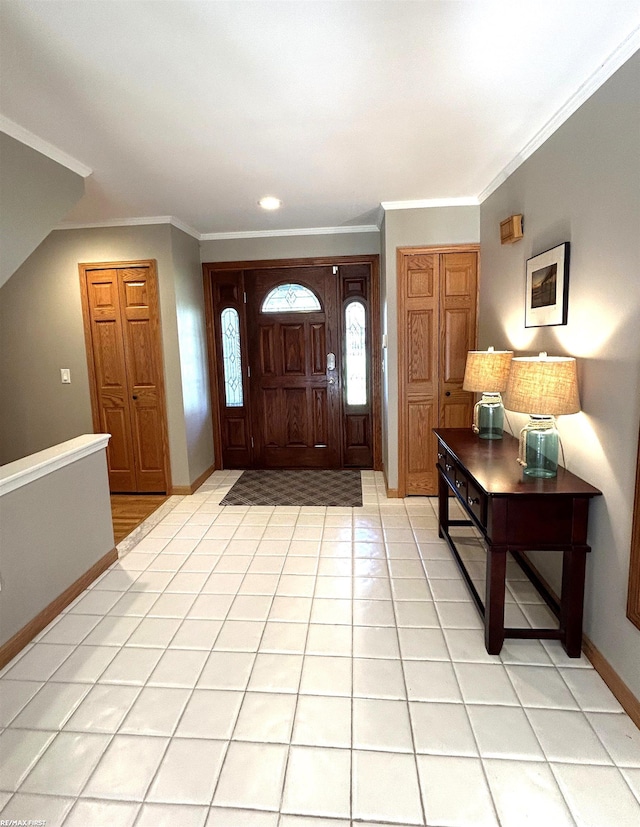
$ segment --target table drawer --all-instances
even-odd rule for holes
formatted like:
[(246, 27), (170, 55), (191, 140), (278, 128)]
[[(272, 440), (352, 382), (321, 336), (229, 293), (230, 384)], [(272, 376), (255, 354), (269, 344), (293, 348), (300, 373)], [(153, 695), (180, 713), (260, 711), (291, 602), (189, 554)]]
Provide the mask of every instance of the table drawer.
[(467, 479), (465, 498), (466, 507), (476, 518), (483, 527), (486, 527), (487, 521), (487, 496), (469, 479)]
[(448, 450), (440, 443), (438, 449), (438, 464), (465, 506), (466, 510), (470, 512), (482, 526), (486, 528), (487, 518), (487, 498), (484, 492), (469, 477), (467, 472)]
[(452, 455), (441, 446), (439, 446), (438, 453), (438, 463), (447, 478), (455, 485), (456, 475), (456, 463)]
[(455, 478), (454, 483), (456, 491), (463, 501), (466, 503), (467, 495), (468, 482), (466, 474), (465, 474), (456, 463), (455, 472)]

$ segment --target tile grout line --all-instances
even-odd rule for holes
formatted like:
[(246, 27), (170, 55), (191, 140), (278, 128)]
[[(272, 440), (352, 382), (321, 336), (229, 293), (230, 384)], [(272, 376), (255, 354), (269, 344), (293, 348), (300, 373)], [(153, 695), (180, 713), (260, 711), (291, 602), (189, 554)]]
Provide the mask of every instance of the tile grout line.
[[(393, 588), (391, 606), (394, 615), (396, 638), (398, 647), (399, 661), (405, 696), (405, 702), (406, 712), (408, 719), (413, 751), (413, 761), (415, 768), (417, 784), (423, 823), (424, 825), (428, 824), (426, 813), (425, 798), (422, 786), (419, 768), (414, 727), (409, 698), (409, 694), (404, 665), (405, 661), (401, 647), (399, 634), (396, 601), (393, 597)], [(388, 552), (388, 548), (385, 540), (385, 559), (390, 582), (391, 578), (390, 558)], [(405, 505), (405, 513), (407, 513)]]
[[(162, 654), (157, 663), (151, 670), (149, 674), (140, 688), (135, 698), (124, 716), (117, 729), (112, 733), (110, 733), (111, 736), (105, 746), (105, 748), (101, 753), (93, 769), (88, 776), (76, 797), (76, 804), (73, 805), (65, 819), (68, 818), (79, 800), (83, 799), (82, 793), (87, 787), (95, 775), (99, 765), (115, 738), (119, 734), (125, 734), (129, 735), (129, 733), (121, 733), (120, 730), (144, 689), (148, 687), (148, 682), (157, 665), (162, 658)], [(165, 748), (162, 753), (157, 767), (145, 789), (145, 792), (141, 802), (138, 814), (135, 819), (138, 820), (138, 819), (147, 795), (154, 781), (165, 758), (170, 745), (172, 743), (173, 735), (165, 736), (155, 735), (146, 736), (144, 737), (159, 738), (167, 738), (167, 743)], [(176, 725), (173, 731), (176, 730), (192, 695), (195, 690), (195, 683), (194, 687), (191, 691)], [(148, 616), (148, 612), (161, 596), (166, 593), (164, 589), (159, 593), (157, 598), (140, 621)], [(100, 674), (100, 675), (96, 680), (94, 685), (98, 685), (100, 682), (100, 677), (102, 677), (109, 667), (111, 663), (111, 661)], [(162, 649), (163, 653), (166, 653), (169, 648), (169, 643), (165, 647), (157, 647)], [(118, 648), (120, 652), (125, 648), (126, 642), (119, 646), (113, 648)], [(172, 641), (182, 624), (181, 622), (171, 639)], [(117, 683), (115, 684), (103, 684), (106, 685), (132, 685), (130, 684), (124, 684)], [(206, 658), (199, 675), (201, 674), (206, 664)], [(173, 579), (172, 577), (165, 586), (165, 590)], [(124, 591), (123, 595), (129, 591), (129, 589)], [(127, 640), (130, 640), (131, 635), (128, 636)], [(135, 737), (135, 734), (131, 734), (131, 737)], [(197, 547), (198, 543), (193, 547)], [(137, 647), (129, 647), (133, 649)], [(25, 778), (22, 783), (24, 783)]]
[[(172, 576), (165, 585), (162, 591), (157, 592), (155, 599), (145, 610), (143, 614), (132, 616), (138, 619), (138, 623), (131, 630), (123, 643), (118, 646), (111, 644), (112, 648), (122, 650), (125, 646), (129, 649), (135, 649), (140, 647), (130, 646), (127, 645), (132, 637), (145, 619), (155, 618), (162, 619), (173, 619), (179, 621), (178, 625), (167, 644), (163, 646), (158, 646), (143, 644), (142, 648), (151, 649), (157, 649), (161, 650), (160, 660), (161, 660), (164, 654), (170, 651), (170, 644), (175, 638), (186, 619), (188, 619), (188, 613), (192, 608), (198, 596), (202, 595), (203, 584), (198, 592), (166, 592), (166, 589), (174, 579), (178, 573), (198, 573), (196, 572), (182, 572), (184, 567), (205, 535), (203, 535), (197, 539), (195, 547), (185, 556), (185, 560), (181, 563), (180, 567), (172, 571)], [(615, 766), (618, 775), (622, 775), (625, 786), (630, 788), (632, 797), (637, 798), (637, 795), (633, 791), (627, 778), (623, 771), (624, 768), (617, 764), (612, 755), (596, 731), (591, 721), (587, 716), (585, 711), (577, 696), (568, 683), (560, 669), (563, 664), (556, 661), (548, 652), (548, 647), (543, 647), (552, 661), (549, 665), (543, 665), (534, 663), (528, 664), (521, 664), (517, 662), (507, 663), (502, 659), (498, 665), (502, 666), (507, 676), (508, 681), (514, 692), (518, 702), (513, 708), (521, 708), (525, 713), (525, 717), (529, 726), (533, 730), (534, 737), (540, 747), (542, 755), (545, 755), (544, 763), (549, 767), (551, 771), (561, 798), (564, 801), (568, 811), (573, 819), (573, 812), (560, 787), (552, 762), (547, 758), (547, 754), (541, 744), (535, 731), (532, 726), (527, 713), (527, 707), (525, 707), (516, 688), (513, 677), (509, 671), (509, 667), (527, 666), (533, 668), (543, 668), (547, 669), (551, 666), (555, 666), (557, 672), (560, 676), (562, 685), (566, 686), (570, 696), (576, 701), (578, 709), (569, 711), (580, 711), (586, 719), (594, 735), (595, 734), (597, 743), (599, 743), (612, 762), (611, 764), (601, 764), (592, 762), (586, 765), (580, 764), (577, 765), (571, 762), (563, 761), (559, 763), (577, 766)], [(354, 680), (354, 666), (355, 662), (354, 645), (355, 640), (354, 636), (355, 632), (355, 586), (356, 580), (355, 567), (356, 563), (355, 552), (355, 513), (352, 509), (351, 514), (351, 540), (350, 544), (351, 548), (351, 615), (351, 705), (351, 745), (350, 749), (351, 763), (350, 806), (351, 817), (353, 820), (353, 804), (352, 800), (353, 784), (353, 753), (354, 749), (353, 742), (353, 728)], [(304, 650), (302, 653), (302, 664), (298, 681), (294, 711), (291, 725), (291, 729), (287, 751), (287, 763), (284, 770), (283, 779), (283, 785), (281, 793), (281, 804), (280, 809), (282, 809), (282, 801), (284, 794), (290, 752), (293, 745), (292, 741), (300, 695), (300, 691), (305, 659), (307, 657), (306, 650), (308, 643), (314, 603), (318, 600), (324, 599), (317, 594), (318, 586), (320, 579), (324, 575), (320, 573), (320, 562), (322, 558), (321, 551), (321, 544), (323, 540), (319, 540), (319, 546), (314, 558), (317, 562), (314, 578), (314, 584), (313, 593), (311, 597), (310, 612), (309, 616), (306, 622), (307, 626), (305, 638)], [(221, 623), (210, 649), (206, 650), (201, 650), (207, 652), (205, 658), (192, 687), (186, 687), (191, 689), (175, 725), (172, 729), (172, 733), (168, 736), (162, 735), (151, 735), (146, 737), (168, 737), (170, 744), (174, 738), (180, 738), (175, 733), (184, 715), (186, 709), (193, 695), (209, 657), (214, 650), (213, 647), (227, 620), (232, 619), (228, 617), (235, 601), (240, 595), (240, 591), (251, 566), (259, 555), (258, 549), (261, 541), (258, 537), (256, 541), (256, 547), (251, 556), (251, 562), (244, 572), (239, 584), (236, 588), (235, 592), (232, 596), (232, 599), (225, 613), (225, 618), (221, 620)], [(166, 617), (162, 615), (152, 615), (153, 608), (160, 599), (167, 594), (176, 595), (193, 595), (193, 600), (186, 614), (179, 617), (169, 615)], [(38, 689), (25, 705), (21, 707), (11, 720), (7, 728), (16, 729), (30, 729), (27, 727), (12, 727), (11, 725), (23, 711), (30, 705), (31, 701), (36, 699), (39, 695), (45, 684), (49, 685), (49, 681), (55, 684), (61, 683), (55, 680), (55, 676), (73, 654), (77, 651), (79, 647), (87, 645), (84, 642), (92, 633), (100, 621), (91, 628), (91, 629), (76, 642), (72, 644), (60, 644), (67, 645), (72, 648), (69, 653), (58, 665), (50, 677), (44, 681), (33, 681), (41, 684)], [(399, 644), (400, 632), (400, 628), (398, 624), (398, 616), (399, 602), (401, 598), (397, 596), (395, 592), (392, 592), (389, 597), (389, 601), (392, 605), (391, 607), (394, 614), (394, 622), (395, 634), (398, 644), (399, 658), (401, 665), (401, 671), (404, 684), (405, 694), (405, 702), (409, 716), (409, 722), (413, 745), (414, 757), (417, 763), (417, 754), (415, 746), (415, 735), (410, 710), (410, 705), (408, 692), (406, 682), (406, 677), (404, 669), (404, 659), (402, 653), (402, 649)], [(284, 554), (285, 562), (280, 569), (276, 585), (270, 595), (271, 599), (268, 613), (266, 618), (263, 622), (263, 627), (259, 643), (256, 646), (250, 674), (245, 687), (242, 693), (243, 697), (235, 723), (234, 728), (237, 724), (240, 713), (249, 689), (249, 683), (256, 667), (256, 662), (259, 654), (260, 644), (263, 640), (266, 629), (266, 625), (269, 621), (269, 617), (276, 596), (278, 586), (284, 574), (284, 570), (286, 563), (287, 553)], [(116, 734), (124, 734), (121, 730), (125, 723), (140, 695), (146, 688), (150, 688), (149, 682), (152, 675), (159, 662), (159, 660), (148, 674), (143, 684), (135, 687), (137, 694), (131, 703), (117, 728), (114, 733), (100, 733), (111, 735), (111, 738), (107, 741), (107, 745), (98, 757), (96, 765), (85, 783), (84, 789), (94, 774), (105, 753)], [(41, 759), (62, 732), (70, 732), (65, 729), (66, 725), (83, 703), (86, 698), (91, 691), (92, 685), (89, 685), (89, 689), (84, 694), (79, 703), (74, 705), (72, 710), (67, 713), (58, 731), (51, 733), (53, 737), (44, 750), (34, 762), (30, 770), (27, 772), (22, 780), (20, 787), (24, 784)], [(194, 503), (194, 508), (189, 511), (184, 512), (187, 516), (181, 527), (175, 532), (171, 538), (167, 538), (166, 544), (161, 551), (154, 553), (146, 569), (141, 571), (147, 571), (149, 566), (161, 555), (163, 550), (175, 539), (179, 539), (177, 535), (187, 525), (189, 521), (207, 502), (213, 494), (209, 493), (201, 505), (197, 506)], [(449, 641), (442, 626), (443, 618), (437, 610), (438, 606), (438, 602), (433, 599), (433, 604), (436, 610), (439, 626), (438, 626), (443, 636), (446, 649), (449, 655), (449, 661), (452, 665), (455, 678), (460, 692), (461, 689), (455, 664), (459, 662), (455, 660), (454, 662)], [(426, 572), (425, 565), (425, 559), (422, 546), (418, 541), (416, 535), (416, 527), (411, 524), (411, 510), (407, 507), (407, 503), (403, 501), (402, 505), (404, 512), (408, 515), (415, 543), (419, 554), (419, 558), (423, 571), (426, 575), (426, 581), (430, 589), (431, 580)], [(461, 692), (462, 703), (465, 707), (465, 711), (482, 766), (489, 793), (493, 802), (493, 794), (486, 774), (485, 759), (481, 756), (475, 731), (469, 719), (469, 705), (465, 700)], [(391, 585), (395, 580), (398, 580), (398, 576), (394, 576), (390, 570), (390, 566), (392, 561), (392, 557), (389, 553), (389, 549), (386, 544), (386, 536), (384, 545), (385, 553), (387, 572), (385, 580)], [(238, 531), (247, 512), (245, 511), (239, 522), (235, 524), (234, 531), (231, 538), (227, 539), (224, 547), (208, 576), (209, 576), (215, 571), (217, 566), (223, 555), (226, 548)], [(112, 606), (112, 610), (126, 593), (134, 594), (143, 594), (146, 592), (140, 591), (132, 591), (131, 588), (135, 582), (141, 578), (143, 572), (138, 572), (136, 577), (132, 581), (131, 585), (125, 591), (120, 592), (115, 604)], [(83, 797), (79, 794), (66, 815), (65, 820), (71, 818), (71, 815), (74, 811), (79, 800), (105, 800), (103, 799), (93, 799), (90, 797)], [(392, 517), (398, 514), (398, 508), (387, 508), (383, 513), (380, 509), (380, 500), (378, 500), (378, 506), (376, 510), (381, 517), (385, 514)], [(146, 789), (145, 798), (159, 771), (165, 759), (166, 753), (168, 745), (161, 758), (155, 773), (149, 785)], [(226, 750), (222, 757), (220, 764), (220, 771), (216, 783), (216, 787), (219, 782), (221, 773), (226, 759), (226, 755), (233, 736), (226, 743)], [(138, 811), (135, 816), (136, 822), (140, 820), (142, 811), (144, 804), (144, 800), (132, 802), (138, 806)], [(102, 616), (89, 613), (77, 613), (82, 616), (91, 617), (107, 617), (111, 610)], [(110, 667), (111, 660), (100, 673), (100, 675), (93, 685), (97, 684), (104, 673)], [(62, 682), (65, 684), (73, 684), (77, 683), (84, 685), (86, 681), (75, 681), (72, 679)], [(13, 791), (5, 803), (6, 806), (10, 802), (17, 793), (17, 791)], [(78, 601), (92, 590), (87, 590), (68, 608), (71, 608)], [(515, 604), (520, 607), (523, 605), (514, 592)], [(374, 751), (383, 754), (388, 752), (387, 750), (374, 748)], [(54, 628), (56, 624), (54, 624), (43, 633), (43, 636), (47, 634)], [(419, 790), (422, 804), (422, 791), (419, 779), (419, 772), (418, 777)], [(401, 538), (396, 538), (388, 541), (392, 543), (401, 542)], [(55, 795), (53, 796), (44, 796), (59, 799), (63, 799), (67, 797)], [(19, 678), (15, 679), (7, 678), (7, 680), (34, 680), (29, 678)], [(202, 651), (197, 649), (181, 649), (176, 651)], [(54, 646), (54, 643), (48, 643), (44, 641), (41, 646)], [(221, 512), (220, 511), (208, 526), (211, 527)], [(543, 709), (563, 709), (560, 707), (540, 707)], [(332, 597), (328, 591), (325, 599), (337, 599)], [(294, 572), (292, 576), (303, 575), (302, 571), (298, 572)], [(410, 559), (393, 555), (393, 559)], [(123, 802), (123, 799), (106, 799), (119, 802)], [(18, 659), (11, 663), (11, 668), (20, 660)], [(111, 592), (113, 590), (107, 589), (95, 591)], [(209, 805), (211, 806), (215, 792), (215, 788)], [(296, 518), (296, 526), (301, 513), (300, 511)], [(113, 617), (126, 617), (129, 615), (116, 615)], [(375, 598), (377, 600), (386, 602), (384, 598)], [(122, 686), (131, 686), (131, 684), (115, 684)], [(56, 619), (56, 623), (63, 618), (64, 615)], [(324, 816), (315, 816), (320, 820), (324, 819)], [(208, 805), (197, 804), (196, 806), (204, 807)], [(289, 539), (287, 549), (293, 540)], [(256, 742), (249, 742), (261, 744), (265, 742), (260, 741)], [(256, 595), (248, 593), (248, 598)], [(43, 642), (39, 639), (35, 646)], [(42, 732), (43, 730), (36, 729), (33, 731)], [(232, 650), (215, 650), (223, 652)], [(425, 817), (424, 805), (423, 807), (423, 817)], [(333, 558), (333, 555), (328, 555), (327, 558)], [(103, 684), (107, 687), (114, 684)], [(407, 579), (400, 576), (401, 581)], [(280, 817), (281, 821), (284, 817), (281, 813)], [(330, 542), (340, 542), (337, 539)], [(405, 603), (410, 598), (404, 598)], [(301, 555), (301, 557), (308, 557), (308, 555)], [(323, 655), (328, 655), (328, 653), (320, 653)], [(158, 687), (167, 689), (171, 687)], [(194, 525), (202, 525), (202, 523), (198, 523)], [(468, 661), (470, 663), (475, 663), (475, 661)], [(200, 740), (212, 740), (204, 738)], [(325, 517), (325, 527), (326, 525), (326, 515)], [(330, 571), (326, 573), (330, 576)], [(332, 575), (336, 577), (342, 575)], [(574, 664), (569, 664), (566, 666), (571, 666)], [(433, 505), (429, 502), (432, 509)], [(251, 538), (242, 538), (246, 540)], [(211, 595), (216, 593), (207, 593)], [(320, 623), (319, 625), (328, 625)], [(212, 739), (216, 741), (221, 739)], [(34, 795), (40, 795), (38, 792)], [(505, 757), (503, 760), (508, 761)], [(512, 759), (515, 760), (523, 760), (521, 759)], [(353, 821), (351, 826), (354, 827)], [(260, 574), (258, 571), (254, 573)], [(257, 595), (261, 595), (258, 591)], [(105, 644), (105, 648), (109, 645)], [(320, 697), (324, 697), (321, 693)], [(228, 555), (232, 557), (235, 555)], [(466, 663), (467, 661), (460, 661)], [(376, 823), (383, 823), (373, 821)], [(163, 570), (157, 570), (158, 572)], [(242, 620), (242, 618), (237, 619)]]
[(311, 617), (313, 613), (313, 603), (317, 591), (318, 581), (320, 576), (319, 572), (324, 531), (327, 526), (326, 520), (327, 516), (327, 512), (325, 512), (322, 532), (318, 549), (318, 564), (315, 577), (313, 594), (311, 600), (310, 612), (302, 655), (302, 662), (297, 692), (296, 692), (290, 737), (285, 762), (283, 777), (283, 784), (280, 798), (278, 823), (280, 824), (284, 815), (283, 810), (288, 771), (290, 762), (293, 737), (296, 723), (297, 714), (300, 698), (300, 692), (306, 659), (311, 623)]

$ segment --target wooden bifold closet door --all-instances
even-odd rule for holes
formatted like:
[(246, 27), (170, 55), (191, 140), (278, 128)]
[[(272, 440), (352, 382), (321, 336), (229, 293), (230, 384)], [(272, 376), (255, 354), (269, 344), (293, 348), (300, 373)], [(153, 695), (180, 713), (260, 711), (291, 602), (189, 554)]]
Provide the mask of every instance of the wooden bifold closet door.
[(471, 427), (474, 397), (462, 389), (467, 352), (475, 347), (479, 256), (478, 247), (462, 247), (440, 248), (397, 248), (399, 371), (398, 375), (399, 461), (398, 493), (400, 497), (413, 494), (425, 496), (437, 494), (437, 450), (433, 427)]
[(107, 454), (110, 488), (113, 493), (169, 492), (170, 478), (156, 269), (155, 261), (79, 265), (93, 417), (95, 432), (111, 433)]

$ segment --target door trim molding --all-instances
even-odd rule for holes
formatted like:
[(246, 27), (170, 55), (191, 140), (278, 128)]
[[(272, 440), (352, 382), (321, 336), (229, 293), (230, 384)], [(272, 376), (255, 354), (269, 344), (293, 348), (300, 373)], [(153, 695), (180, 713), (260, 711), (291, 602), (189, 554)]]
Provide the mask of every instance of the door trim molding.
[(93, 342), (86, 275), (88, 270), (115, 269), (142, 266), (149, 268), (149, 275), (155, 282), (157, 302), (156, 315), (158, 339), (157, 357), (159, 366), (158, 385), (160, 400), (160, 409), (162, 414), (161, 433), (166, 489), (164, 493), (168, 495), (172, 492), (171, 464), (170, 460), (165, 382), (165, 370), (162, 343), (163, 339), (160, 312), (160, 296), (156, 259), (110, 262), (78, 263), (86, 358), (89, 378), (89, 389), (94, 433), (101, 433), (95, 367), (93, 357)]
[(218, 372), (215, 367), (220, 357), (217, 350), (214, 324), (213, 301), (213, 286), (211, 274), (216, 268), (203, 263), (203, 278), (205, 313), (205, 322), (207, 346), (207, 360), (211, 406), (214, 457), (213, 470), (223, 470), (222, 453), (222, 445), (221, 422), (219, 400), (219, 393)]
[(640, 630), (640, 438), (639, 436), (638, 449), (638, 456), (636, 469), (635, 492), (633, 511), (632, 533), (629, 569), (628, 598), (627, 603), (627, 618)]
[(380, 274), (379, 255), (373, 254), (343, 256), (213, 262), (202, 263), (203, 272), (210, 392), (211, 391), (215, 468), (222, 469), (222, 436), (218, 402), (220, 391), (215, 367), (219, 357), (216, 346), (214, 327), (212, 274), (219, 271), (234, 270), (279, 269), (320, 266), (336, 266), (361, 263), (371, 265), (371, 342), (372, 392), (373, 470), (382, 470), (382, 366), (380, 296)]

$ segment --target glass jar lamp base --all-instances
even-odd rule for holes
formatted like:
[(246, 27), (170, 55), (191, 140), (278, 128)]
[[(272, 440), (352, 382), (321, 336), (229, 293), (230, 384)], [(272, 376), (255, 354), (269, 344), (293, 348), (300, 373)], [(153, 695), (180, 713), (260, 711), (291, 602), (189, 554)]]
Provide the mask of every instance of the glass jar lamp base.
[(504, 407), (499, 393), (484, 393), (480, 401), (475, 405), (474, 412), (474, 423), (473, 430), (481, 439), (496, 440), (503, 438), (504, 413)]
[(555, 417), (531, 416), (529, 423), (521, 430), (521, 454), (520, 461), (523, 466), (523, 473), (525, 477), (542, 478), (552, 478), (557, 476), (558, 460), (559, 434), (555, 426)]

